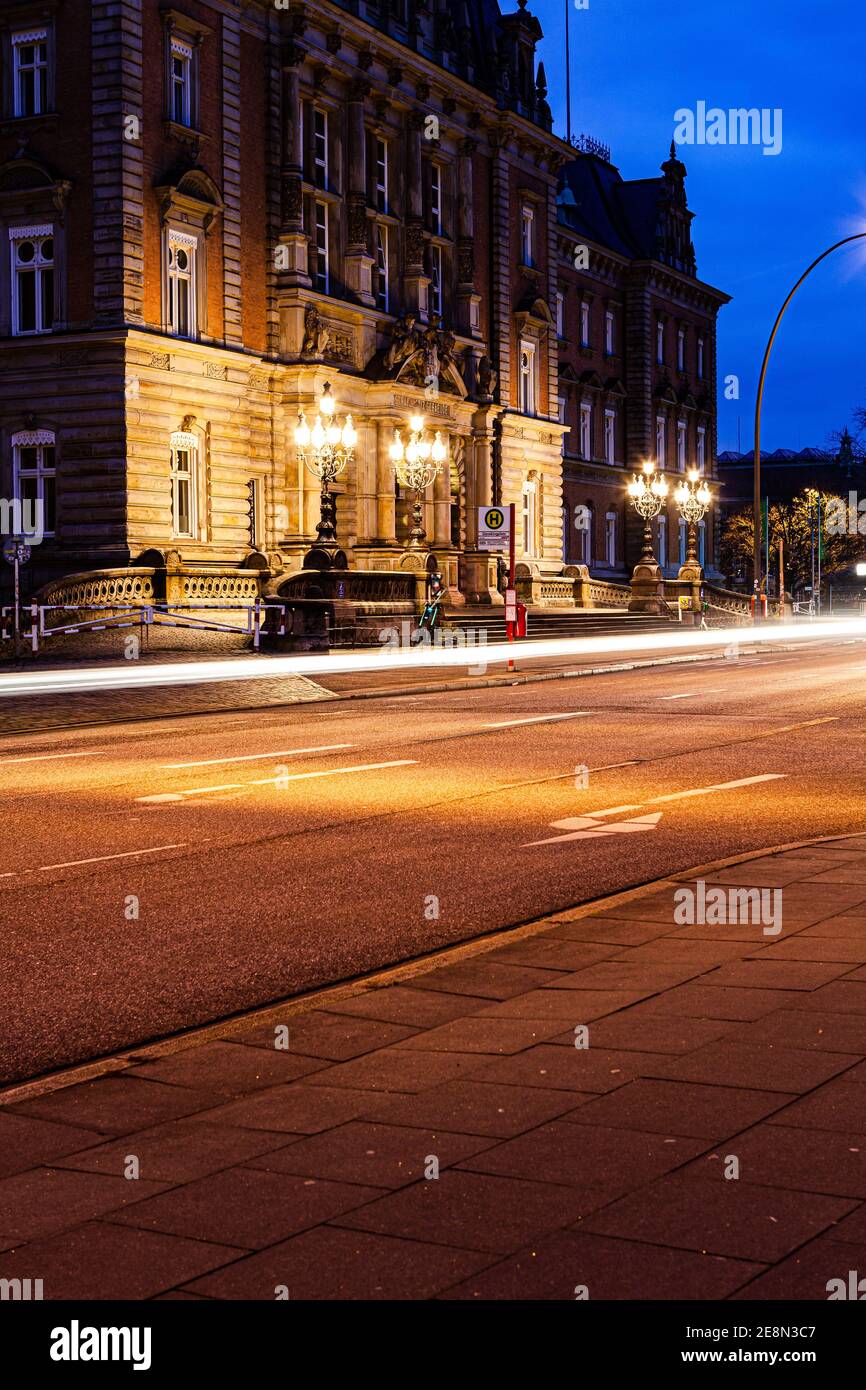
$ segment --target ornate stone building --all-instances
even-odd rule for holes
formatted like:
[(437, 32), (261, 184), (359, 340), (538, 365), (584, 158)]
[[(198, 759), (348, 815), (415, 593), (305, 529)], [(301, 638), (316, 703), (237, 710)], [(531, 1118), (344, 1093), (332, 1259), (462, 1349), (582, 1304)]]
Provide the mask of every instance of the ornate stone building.
[[(299, 461), (293, 433), (300, 413), (312, 418), (326, 384), (358, 431), (355, 459), (335, 483), (338, 545), (351, 571), (399, 572), (420, 562), (407, 548), (409, 502), (396, 483), (390, 443), (419, 411), (448, 445), (449, 459), (423, 501), (427, 542), (454, 604), (499, 602), (495, 561), (477, 552), (476, 507), (516, 503), (518, 555), (542, 596), (577, 556), (562, 515), (586, 491), (574, 465), (575, 420), (584, 401), (622, 400), (614, 462), (622, 506), (622, 466), (649, 447), (646, 401), (662, 385), (649, 356), (656, 310), (705, 336), (704, 393), (689, 404), (677, 374), (664, 410), (706, 420), (708, 464), (714, 447), (714, 307), (724, 299), (695, 280), (679, 172), (667, 172), (659, 228), (679, 245), (612, 240), (608, 223), (586, 234), (574, 189), (586, 160), (553, 134), (544, 72), (535, 55), (542, 31), (523, 0), (506, 16), (493, 0), (27, 0), (6, 0), (0, 15), (0, 353), (0, 458), (3, 494), (40, 500), (48, 533), (33, 562), (32, 585), (81, 572), (135, 568), (183, 571), (186, 596), (231, 592), (240, 598), (298, 575), (316, 541), (320, 483)], [(622, 360), (592, 363), (577, 342), (579, 306), (609, 297), (621, 319)], [(574, 239), (589, 241), (589, 271), (573, 270)], [(599, 443), (585, 461), (598, 485)]]

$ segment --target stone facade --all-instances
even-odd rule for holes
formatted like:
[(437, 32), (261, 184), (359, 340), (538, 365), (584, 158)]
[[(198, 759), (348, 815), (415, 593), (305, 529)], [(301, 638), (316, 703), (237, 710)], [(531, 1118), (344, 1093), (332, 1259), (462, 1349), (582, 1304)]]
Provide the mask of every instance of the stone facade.
[[(450, 460), (425, 495), (427, 543), (453, 603), (500, 603), (495, 561), (477, 552), (476, 507), (515, 502), (523, 577), (549, 581), (578, 556), (563, 547), (563, 512), (584, 486), (574, 464), (575, 404), (586, 394), (610, 392), (614, 373), (626, 394), (613, 482), (593, 455), (587, 486), (607, 488), (622, 508), (622, 469), (647, 448), (648, 396), (661, 385), (645, 353), (657, 305), (705, 326), (709, 373), (715, 372), (714, 313), (723, 298), (664, 261), (591, 245), (589, 271), (569, 270), (577, 229), (562, 218), (563, 171), (580, 156), (553, 134), (544, 73), (535, 56), (542, 30), (525, 5), (503, 17), (495, 0), (286, 0), (9, 0), (0, 16), (4, 105), (0, 129), (0, 456), (3, 497), (38, 491), (55, 523), (34, 557), (30, 585), (93, 569), (166, 563), (229, 572), (248, 565), (275, 579), (302, 569), (319, 521), (319, 482), (298, 460), (293, 433), (301, 410), (312, 417), (326, 383), (359, 431), (354, 461), (335, 483), (338, 542), (352, 569), (394, 571), (420, 563), (407, 549), (409, 499), (397, 490), (388, 446), (416, 411), (448, 442)], [(589, 358), (571, 350), (581, 293), (616, 296), (626, 341), (622, 363), (588, 381)], [(709, 374), (702, 406), (714, 450), (714, 376)], [(568, 327), (557, 336), (556, 295), (564, 292)]]

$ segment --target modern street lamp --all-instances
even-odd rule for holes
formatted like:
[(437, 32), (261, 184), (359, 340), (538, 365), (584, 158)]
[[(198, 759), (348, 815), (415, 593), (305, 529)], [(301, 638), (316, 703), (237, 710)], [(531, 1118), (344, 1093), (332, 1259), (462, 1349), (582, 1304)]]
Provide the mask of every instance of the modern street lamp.
[(651, 460), (646, 460), (642, 465), (642, 475), (634, 475), (627, 489), (629, 498), (644, 521), (643, 551), (639, 564), (655, 566), (651, 523), (659, 514), (669, 490), (669, 486), (663, 474), (655, 475), (655, 463)]
[(318, 543), (323, 549), (332, 551), (337, 544), (335, 495), (330, 491), (330, 485), (353, 459), (357, 436), (351, 415), (347, 414), (341, 427), (337, 413), (337, 403), (331, 392), (330, 383), (325, 382), (315, 422), (311, 429), (304, 412), (300, 412), (294, 436), (298, 460), (321, 481), (320, 521), (317, 526)]
[(760, 454), (762, 401), (766, 375), (772, 348), (783, 317), (796, 292), (816, 267), (836, 250), (847, 244), (866, 237), (866, 230), (846, 237), (831, 246), (815, 259), (794, 285), (784, 302), (775, 321), (764, 355), (759, 380), (756, 400), (754, 446), (754, 512), (753, 557), (755, 593), (759, 591), (763, 570), (762, 562)]
[(438, 430), (432, 439), (424, 431), (424, 418), (420, 415), (414, 415), (409, 418), (410, 439), (404, 446), (399, 430), (395, 428), (395, 437), (389, 451), (399, 483), (413, 491), (414, 497), (409, 545), (409, 549), (421, 549), (425, 546), (426, 534), (423, 524), (423, 494), (438, 475), (442, 464), (448, 456), (448, 450)]
[(690, 469), (687, 480), (683, 480), (674, 491), (674, 500), (680, 514), (687, 526), (688, 548), (685, 566), (699, 568), (700, 564), (696, 548), (696, 531), (712, 501), (712, 495), (709, 488), (696, 469)]

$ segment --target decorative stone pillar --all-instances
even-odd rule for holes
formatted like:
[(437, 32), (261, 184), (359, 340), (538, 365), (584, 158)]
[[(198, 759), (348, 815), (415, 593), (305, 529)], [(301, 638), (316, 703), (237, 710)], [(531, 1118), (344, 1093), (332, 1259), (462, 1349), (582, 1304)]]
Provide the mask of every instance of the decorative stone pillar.
[(283, 285), (311, 286), (308, 264), (308, 239), (304, 232), (302, 182), (303, 176), (302, 126), (299, 68), (305, 54), (295, 45), (290, 45), (283, 54), (282, 120), (281, 221), (279, 243), (276, 249), (276, 269)]
[(394, 467), (389, 451), (394, 438), (394, 423), (386, 420), (380, 420), (377, 425), (377, 541), (392, 546), (396, 545), (396, 521)]
[(369, 90), (369, 82), (364, 78), (357, 78), (350, 85), (348, 109), (348, 140), (349, 144), (347, 213), (348, 227), (345, 273), (346, 284), (363, 304), (373, 307), (375, 299), (372, 289), (372, 276), (373, 258), (369, 253), (367, 217), (367, 136), (365, 122), (365, 100)]
[(473, 156), (477, 146), (474, 140), (467, 138), (461, 142), (459, 149), (457, 191), (458, 221), (457, 259), (458, 265), (457, 308), (458, 322), (462, 331), (475, 338), (481, 338), (480, 315), (481, 295), (475, 292), (475, 265), (473, 191)]
[(449, 459), (446, 459), (433, 484), (433, 548), (451, 548), (451, 484)]
[(426, 321), (429, 314), (429, 293), (430, 279), (424, 271), (423, 176), (421, 152), (421, 135), (424, 125), (424, 114), (418, 110), (408, 115), (406, 132), (407, 168), (407, 216), (405, 242), (404, 294), (407, 309)]
[(477, 524), (478, 508), (492, 505), (492, 420), (486, 409), (480, 409), (473, 418), (473, 428), (466, 452), (466, 540), (464, 592), (468, 603), (495, 605), (504, 603), (504, 599), (496, 587), (496, 573), (495, 558), (477, 549), (478, 535)]

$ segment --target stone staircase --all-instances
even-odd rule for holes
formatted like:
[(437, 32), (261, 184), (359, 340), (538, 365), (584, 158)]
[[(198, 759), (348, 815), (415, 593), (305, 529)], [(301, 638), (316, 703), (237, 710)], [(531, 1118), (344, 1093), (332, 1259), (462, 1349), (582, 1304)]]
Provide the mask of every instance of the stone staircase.
[[(621, 636), (668, 630), (671, 626), (671, 620), (663, 616), (641, 614), (615, 609), (566, 610), (530, 610), (528, 617), (528, 637), (536, 640), (610, 635)], [(485, 630), (487, 643), (508, 640), (503, 608), (479, 607), (446, 614), (443, 626), (461, 630)]]

